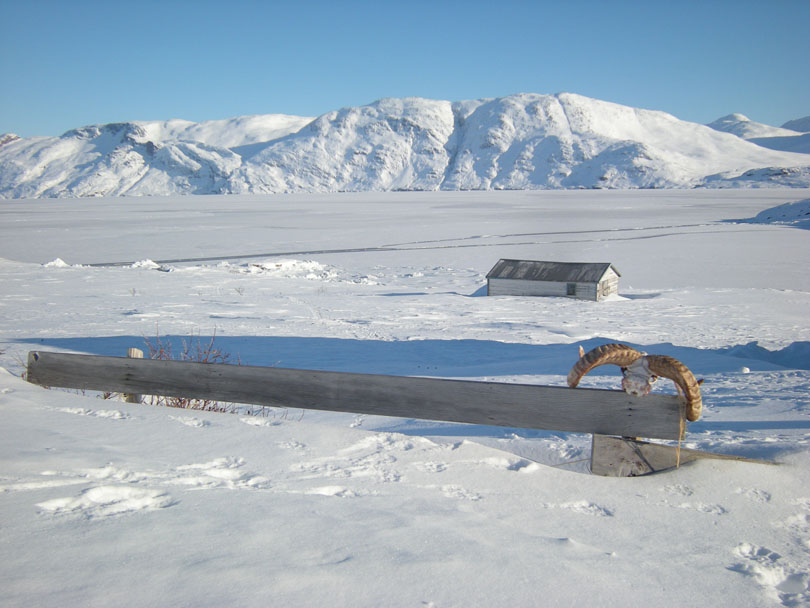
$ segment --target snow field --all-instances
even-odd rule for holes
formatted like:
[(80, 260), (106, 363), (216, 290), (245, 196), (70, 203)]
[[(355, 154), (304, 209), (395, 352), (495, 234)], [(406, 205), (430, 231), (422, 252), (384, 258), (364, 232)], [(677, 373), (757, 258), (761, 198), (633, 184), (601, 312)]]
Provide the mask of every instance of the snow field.
[[(771, 190), (736, 192), (403, 193), (383, 195), (9, 201), (0, 206), (0, 507), (1, 604), (8, 605), (188, 605), (481, 606), (658, 605), (800, 606), (810, 602), (810, 471), (808, 459), (810, 404), (808, 233), (792, 224), (730, 222), (809, 197), (806, 191)], [(563, 385), (578, 348), (622, 340), (649, 352), (676, 356), (704, 379), (705, 417), (690, 425), (684, 446), (781, 461), (780, 467), (704, 460), (664, 474), (629, 480), (588, 475), (589, 436), (276, 408), (231, 415), (137, 405), (30, 385), (19, 378), (27, 351), (41, 349), (120, 356), (157, 335), (178, 347), (183, 339), (209, 340), (246, 364)], [(486, 273), (500, 257), (614, 262), (622, 273), (620, 296), (604, 303), (482, 296)], [(617, 372), (602, 368), (585, 377), (583, 385), (617, 388)], [(661, 380), (656, 390), (673, 392), (672, 384)]]

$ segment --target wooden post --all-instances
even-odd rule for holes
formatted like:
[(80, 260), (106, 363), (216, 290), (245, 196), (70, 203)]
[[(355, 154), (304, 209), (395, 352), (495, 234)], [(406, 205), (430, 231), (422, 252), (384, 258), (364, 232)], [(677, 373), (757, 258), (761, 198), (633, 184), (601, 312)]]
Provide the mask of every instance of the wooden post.
[(591, 472), (598, 475), (616, 477), (624, 477), (639, 476), (675, 468), (679, 465), (701, 459), (709, 459), (730, 460), (761, 464), (777, 464), (769, 461), (733, 455), (719, 454), (667, 445), (651, 443), (635, 439), (593, 434)]
[[(129, 348), (127, 352), (127, 357), (130, 358), (142, 359), (144, 355), (143, 351), (137, 348)], [(140, 394), (133, 394), (125, 393), (124, 396), (125, 402), (132, 403), (141, 403), (142, 397)]]

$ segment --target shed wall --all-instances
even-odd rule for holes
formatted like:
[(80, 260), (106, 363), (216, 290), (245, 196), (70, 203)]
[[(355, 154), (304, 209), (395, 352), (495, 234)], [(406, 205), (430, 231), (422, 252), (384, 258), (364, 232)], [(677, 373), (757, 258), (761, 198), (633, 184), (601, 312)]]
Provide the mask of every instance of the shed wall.
[(617, 295), (619, 291), (619, 278), (617, 274), (610, 269), (605, 275), (602, 281), (600, 281), (598, 288), (598, 299), (611, 295)]
[(489, 278), (488, 283), (488, 295), (493, 296), (505, 295), (528, 296), (574, 297), (578, 299), (597, 300), (597, 283), (576, 283), (576, 296), (567, 296), (567, 290), (568, 282), (531, 281), (515, 279), (505, 279)]

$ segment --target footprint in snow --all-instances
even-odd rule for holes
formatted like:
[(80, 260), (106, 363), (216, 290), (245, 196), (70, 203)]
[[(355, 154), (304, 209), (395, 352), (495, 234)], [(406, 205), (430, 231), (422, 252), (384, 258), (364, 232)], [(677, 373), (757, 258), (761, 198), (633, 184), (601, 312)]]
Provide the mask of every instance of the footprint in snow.
[(443, 494), (448, 498), (472, 501), (477, 501), (483, 499), (482, 495), (457, 485), (443, 485), (441, 488)]
[(673, 505), (677, 508), (689, 510), (695, 510), (702, 513), (717, 515), (722, 515), (729, 513), (724, 506), (716, 504), (708, 504), (700, 502), (692, 503), (688, 502), (677, 505)]
[(335, 455), (316, 458), (309, 461), (295, 463), (290, 467), (293, 472), (305, 474), (300, 479), (323, 477), (338, 477), (342, 478), (359, 477), (373, 477), (382, 483), (399, 482), (403, 476), (392, 467), (397, 461), (400, 452), (410, 451), (419, 446), (435, 446), (433, 442), (419, 438), (405, 438), (389, 433), (376, 433), (338, 451)]
[(765, 490), (754, 488), (739, 488), (734, 492), (754, 501), (764, 503), (771, 501), (771, 494)]
[(177, 502), (163, 491), (143, 486), (178, 486), (195, 490), (204, 489), (268, 489), (271, 483), (266, 477), (244, 470), (245, 460), (241, 458), (225, 457), (204, 463), (183, 465), (164, 471), (134, 471), (111, 464), (99, 468), (79, 469), (72, 471), (43, 471), (37, 479), (0, 480), (0, 493), (11, 492), (48, 490), (67, 486), (92, 484), (78, 495), (51, 499), (36, 504), (40, 512), (55, 515), (70, 513), (79, 513), (88, 518), (118, 515), (129, 512), (154, 510), (171, 506)]
[(287, 441), (283, 441), (276, 444), (279, 448), (295, 450), (299, 451), (303, 451), (307, 449), (306, 444), (293, 440), (289, 440)]
[(254, 416), (244, 417), (239, 419), (241, 422), (250, 426), (261, 427), (279, 426), (281, 422), (276, 420), (272, 420), (267, 418)]
[(730, 565), (728, 569), (753, 578), (771, 596), (785, 606), (801, 606), (810, 604), (810, 573), (806, 570), (800, 570), (786, 560), (780, 554), (765, 547), (743, 542), (734, 549), (734, 554), (743, 561)]
[(789, 516), (779, 521), (775, 522), (776, 526), (786, 529), (796, 534), (798, 539), (810, 548), (810, 537), (807, 536), (810, 534), (810, 513), (800, 512)]
[(101, 517), (117, 516), (135, 512), (152, 511), (172, 506), (177, 503), (168, 494), (160, 490), (127, 486), (98, 486), (85, 490), (77, 496), (51, 499), (37, 504), (40, 512), (53, 515), (70, 514), (79, 514), (89, 519)]
[(246, 471), (242, 468), (246, 461), (242, 458), (227, 457), (216, 459), (206, 463), (184, 465), (174, 468), (179, 475), (166, 481), (166, 483), (206, 489), (213, 488), (240, 489), (264, 489), (270, 487), (270, 481), (265, 477)]
[(600, 517), (613, 517), (613, 512), (609, 509), (584, 499), (580, 500), (557, 504), (553, 503), (543, 503), (537, 506), (542, 508), (551, 509), (557, 508), (567, 510), (579, 514)]
[(514, 459), (499, 457), (490, 457), (479, 462), (481, 464), (504, 470), (526, 473), (538, 471), (540, 468), (540, 464), (524, 459)]
[(666, 485), (662, 490), (669, 494), (675, 495), (686, 496), (692, 496), (694, 492), (690, 487), (680, 484)]
[(130, 418), (130, 415), (118, 410), (94, 410), (86, 408), (53, 408), (57, 411), (77, 415), (104, 418), (121, 420)]
[(53, 480), (38, 480), (32, 481), (18, 480), (14, 481), (10, 480), (4, 480), (0, 485), (0, 493), (26, 491), (33, 491), (86, 483), (84, 479), (55, 479)]
[(581, 500), (558, 504), (558, 508), (569, 510), (576, 513), (599, 517), (609, 517), (613, 516), (613, 512), (606, 508), (586, 500)]
[(42, 471), (39, 478), (26, 480), (19, 479), (9, 483), (0, 483), (0, 492), (29, 491), (83, 484), (101, 481), (119, 483), (135, 483), (154, 479), (154, 476), (135, 472), (109, 464), (99, 468), (79, 469), (75, 471), (60, 471), (50, 470)]
[(433, 473), (437, 473), (444, 472), (447, 468), (447, 464), (439, 462), (434, 462), (421, 462), (413, 463), (413, 466), (417, 469), (424, 472)]
[(353, 490), (340, 486), (323, 486), (312, 488), (306, 491), (305, 494), (331, 497), (348, 498), (352, 498), (360, 496), (361, 494)]
[(210, 421), (203, 420), (196, 417), (182, 416), (174, 416), (170, 415), (169, 418), (178, 422), (184, 425), (197, 428), (201, 428), (206, 427), (211, 425)]
[(364, 438), (352, 445), (340, 450), (340, 455), (345, 455), (360, 452), (375, 453), (403, 451), (409, 451), (418, 446), (424, 447), (437, 445), (430, 440), (418, 437), (403, 437), (388, 433), (377, 433)]

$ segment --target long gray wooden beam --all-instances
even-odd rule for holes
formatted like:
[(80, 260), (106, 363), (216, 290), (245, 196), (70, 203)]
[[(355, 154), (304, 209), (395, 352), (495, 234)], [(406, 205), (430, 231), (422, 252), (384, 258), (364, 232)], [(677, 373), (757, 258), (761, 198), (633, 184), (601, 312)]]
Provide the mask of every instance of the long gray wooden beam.
[(28, 356), (27, 381), (43, 386), (191, 398), (269, 406), (333, 411), (475, 424), (664, 439), (678, 439), (681, 433), (682, 402), (675, 396), (653, 395), (634, 397), (619, 391), (380, 375), (113, 357), (33, 351)]

